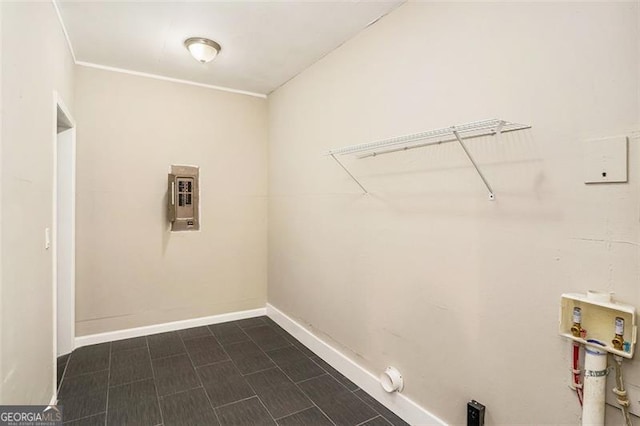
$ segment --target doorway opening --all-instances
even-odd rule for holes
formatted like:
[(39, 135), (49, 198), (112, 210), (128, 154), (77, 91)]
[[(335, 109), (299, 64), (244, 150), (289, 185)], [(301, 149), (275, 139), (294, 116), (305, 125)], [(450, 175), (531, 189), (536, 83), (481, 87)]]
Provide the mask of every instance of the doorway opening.
[(61, 369), (59, 359), (66, 360), (66, 356), (74, 349), (75, 329), (75, 198), (76, 190), (75, 186), (76, 160), (76, 134), (75, 123), (68, 110), (58, 95), (54, 93), (55, 121), (56, 125), (54, 143), (53, 184), (53, 227), (52, 238), (54, 318), (54, 370), (56, 374), (54, 388), (57, 389), (64, 373), (64, 364)]

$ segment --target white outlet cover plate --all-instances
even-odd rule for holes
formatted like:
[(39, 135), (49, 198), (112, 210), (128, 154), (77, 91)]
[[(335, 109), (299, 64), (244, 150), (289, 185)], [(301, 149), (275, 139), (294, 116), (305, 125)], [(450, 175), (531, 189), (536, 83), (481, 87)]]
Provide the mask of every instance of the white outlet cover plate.
[(584, 183), (612, 183), (627, 182), (627, 136), (618, 136), (601, 139), (584, 141)]

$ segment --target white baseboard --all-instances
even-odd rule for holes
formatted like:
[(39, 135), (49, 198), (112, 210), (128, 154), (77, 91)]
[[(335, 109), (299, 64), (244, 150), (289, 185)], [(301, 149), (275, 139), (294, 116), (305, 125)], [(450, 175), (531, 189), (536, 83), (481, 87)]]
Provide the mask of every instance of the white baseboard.
[(75, 337), (75, 348), (101, 343), (120, 340), (178, 330), (201, 326), (226, 322), (266, 315), (266, 308), (260, 308), (251, 310), (241, 311), (211, 316), (178, 321), (115, 331), (83, 336)]
[(385, 406), (407, 422), (413, 425), (445, 425), (448, 424), (401, 393), (388, 393), (383, 390), (377, 377), (345, 355), (318, 337), (306, 328), (270, 304), (266, 305), (266, 315), (333, 367)]

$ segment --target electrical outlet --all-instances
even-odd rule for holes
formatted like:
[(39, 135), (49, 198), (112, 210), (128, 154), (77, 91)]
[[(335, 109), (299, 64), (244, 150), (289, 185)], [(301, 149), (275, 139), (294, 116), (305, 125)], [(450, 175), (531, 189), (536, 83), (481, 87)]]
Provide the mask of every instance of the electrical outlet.
[[(629, 407), (629, 412), (637, 416), (640, 416), (640, 386), (632, 383), (625, 382), (624, 384), (630, 404)], [(620, 406), (617, 402), (617, 396), (611, 391), (615, 386), (615, 374), (612, 370), (608, 376), (607, 380), (606, 399), (606, 403), (616, 408), (620, 408)]]
[(467, 426), (483, 426), (484, 424), (485, 406), (474, 400), (471, 400), (467, 405)]

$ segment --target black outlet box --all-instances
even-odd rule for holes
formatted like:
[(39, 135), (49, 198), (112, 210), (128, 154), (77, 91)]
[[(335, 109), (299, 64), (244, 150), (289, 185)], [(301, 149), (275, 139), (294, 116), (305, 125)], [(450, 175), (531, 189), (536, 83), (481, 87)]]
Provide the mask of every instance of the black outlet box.
[(467, 403), (467, 426), (484, 426), (485, 406), (478, 402), (474, 400)]

